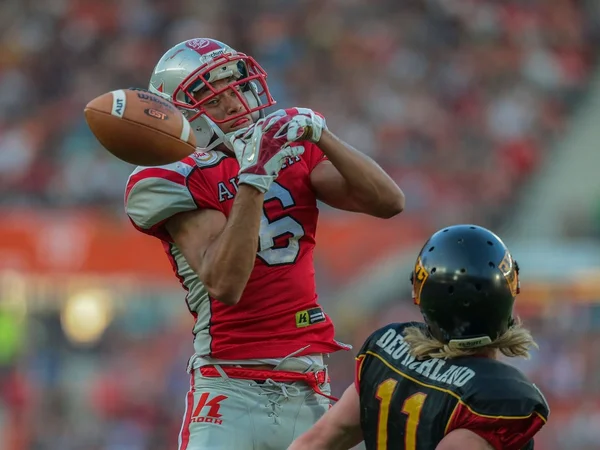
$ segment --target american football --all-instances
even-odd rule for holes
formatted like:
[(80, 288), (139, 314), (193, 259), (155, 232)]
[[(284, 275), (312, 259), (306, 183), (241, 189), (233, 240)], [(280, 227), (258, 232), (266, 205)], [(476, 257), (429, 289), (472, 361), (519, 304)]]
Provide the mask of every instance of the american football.
[(156, 166), (176, 162), (193, 153), (196, 147), (196, 139), (188, 121), (178, 109), (167, 101), (147, 91), (132, 89), (122, 89), (109, 92), (97, 97), (88, 103), (84, 110), (86, 120), (91, 130), (100, 143), (111, 153), (122, 160), (135, 165), (146, 166)]

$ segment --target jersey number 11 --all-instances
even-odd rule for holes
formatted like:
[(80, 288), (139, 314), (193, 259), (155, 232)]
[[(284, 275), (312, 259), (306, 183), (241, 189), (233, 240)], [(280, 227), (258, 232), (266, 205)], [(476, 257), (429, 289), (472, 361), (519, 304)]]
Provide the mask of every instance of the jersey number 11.
[[(377, 437), (377, 450), (388, 450), (387, 444), (388, 442), (388, 428), (389, 414), (392, 397), (398, 382), (391, 378), (381, 382), (377, 388), (376, 397), (380, 402)], [(407, 415), (405, 435), (405, 450), (416, 450), (416, 435), (422, 409), (427, 395), (419, 392), (407, 398), (404, 402), (402, 408), (402, 413)]]

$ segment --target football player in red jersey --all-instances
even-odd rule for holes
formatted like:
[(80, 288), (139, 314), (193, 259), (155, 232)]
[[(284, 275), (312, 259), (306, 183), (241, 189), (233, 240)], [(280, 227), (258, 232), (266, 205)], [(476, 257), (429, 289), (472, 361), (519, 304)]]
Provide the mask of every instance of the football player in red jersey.
[(192, 379), (179, 441), (179, 450), (243, 449), (286, 449), (293, 439), (309, 428), (330, 406), (330, 393), (325, 356), (349, 347), (334, 340), (334, 325), (319, 305), (315, 288), (313, 254), (318, 214), (317, 199), (340, 209), (389, 218), (403, 211), (404, 195), (392, 179), (373, 160), (346, 144), (328, 130), (324, 118), (310, 109), (290, 108), (265, 116), (264, 109), (274, 104), (266, 82), (266, 73), (254, 59), (212, 39), (193, 39), (176, 45), (162, 56), (151, 76), (149, 90), (172, 102), (186, 115), (197, 137), (198, 151), (180, 162), (160, 167), (138, 167), (129, 178), (125, 197), (127, 214), (136, 228), (160, 240), (186, 293), (187, 306), (194, 319), (194, 353), (187, 367)]
[(367, 450), (391, 449), (410, 450), (534, 450), (533, 436), (547, 423), (549, 408), (541, 391), (517, 369), (496, 359), (498, 352), (510, 357), (528, 357), (530, 348), (536, 346), (529, 332), (513, 319), (513, 305), (519, 290), (519, 269), (503, 242), (492, 231), (473, 225), (458, 225), (440, 230), (425, 243), (418, 257), (411, 277), (414, 301), (420, 308), (425, 322), (392, 323), (374, 332), (365, 342), (357, 357), (355, 384), (347, 389), (338, 403), (309, 431), (296, 440), (289, 450), (347, 450), (364, 440)]

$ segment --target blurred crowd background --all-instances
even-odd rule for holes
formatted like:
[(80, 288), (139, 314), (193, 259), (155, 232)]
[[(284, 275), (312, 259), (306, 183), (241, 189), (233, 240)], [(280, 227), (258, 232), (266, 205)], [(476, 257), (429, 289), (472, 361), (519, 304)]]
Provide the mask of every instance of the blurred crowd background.
[[(548, 164), (574, 148), (559, 144), (572, 135), (579, 111), (594, 98), (600, 42), (600, 6), (596, 0), (170, 0), (3, 0), (0, 4), (0, 447), (4, 450), (175, 450), (188, 382), (184, 364), (190, 355), (192, 319), (158, 242), (135, 233), (123, 213), (123, 190), (131, 167), (103, 151), (87, 127), (81, 110), (90, 99), (115, 88), (146, 86), (154, 64), (169, 47), (191, 37), (213, 37), (255, 57), (269, 74), (269, 85), (280, 106), (306, 106), (322, 112), (334, 132), (377, 160), (397, 181), (408, 197), (404, 214), (386, 222), (322, 208), (317, 257), (318, 284), (324, 306), (337, 321), (339, 338), (358, 347), (369, 333), (386, 322), (418, 319), (418, 312), (411, 303), (407, 272), (394, 275), (393, 295), (380, 296), (376, 291), (350, 301), (340, 294), (352, 283), (379, 279), (391, 263), (413, 258), (424, 238), (442, 225), (471, 222), (509, 232), (514, 219), (526, 224), (531, 210), (518, 208)], [(536, 228), (532, 237), (548, 238), (541, 246), (550, 250), (527, 261), (556, 261), (551, 272), (522, 265), (523, 290), (518, 311), (539, 340), (540, 348), (530, 361), (513, 362), (534, 379), (551, 402), (552, 419), (536, 443), (540, 450), (597, 450), (600, 434), (600, 284), (592, 253), (600, 238), (600, 190), (584, 189), (577, 202), (567, 202), (555, 234)], [(352, 379), (353, 355), (348, 353), (331, 357), (334, 391), (339, 394)], [(550, 183), (539, 202), (594, 178), (577, 172)], [(561, 258), (574, 253), (573, 264), (561, 264)], [(600, 153), (582, 144), (583, 153)]]

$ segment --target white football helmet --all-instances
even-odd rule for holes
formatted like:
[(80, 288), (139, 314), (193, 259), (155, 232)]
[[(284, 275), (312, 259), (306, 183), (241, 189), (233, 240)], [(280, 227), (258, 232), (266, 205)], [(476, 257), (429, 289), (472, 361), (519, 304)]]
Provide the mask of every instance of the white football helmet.
[[(267, 75), (263, 68), (251, 57), (236, 51), (224, 43), (212, 39), (196, 38), (179, 43), (164, 54), (154, 68), (149, 85), (149, 91), (170, 101), (181, 110), (190, 123), (195, 133), (198, 147), (209, 150), (227, 141), (225, 135), (217, 125), (250, 114), (254, 121), (265, 116), (264, 109), (276, 104), (269, 91), (266, 81)], [(244, 106), (241, 112), (224, 120), (217, 120), (206, 112), (202, 105), (216, 96), (232, 88)], [(194, 93), (203, 88), (209, 89), (213, 93), (199, 102), (194, 97)], [(231, 77), (232, 81), (220, 89), (215, 89), (212, 85), (215, 81)]]

